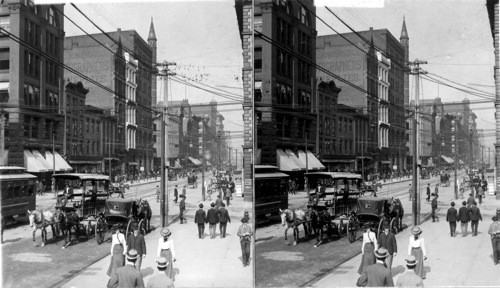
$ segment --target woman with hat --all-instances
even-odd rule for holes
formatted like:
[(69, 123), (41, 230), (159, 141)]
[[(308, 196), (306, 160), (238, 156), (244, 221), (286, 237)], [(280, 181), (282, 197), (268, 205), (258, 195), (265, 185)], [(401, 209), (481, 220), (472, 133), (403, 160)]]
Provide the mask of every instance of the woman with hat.
[(175, 255), (175, 251), (173, 241), (172, 239), (169, 239), (169, 237), (172, 233), (171, 232), (168, 228), (164, 227), (161, 231), (160, 233), (162, 237), (158, 239), (157, 257), (163, 257), (167, 260), (168, 264), (168, 266), (166, 270), (166, 274), (170, 279), (174, 280), (173, 276), (173, 261), (175, 261), (176, 260)]
[(419, 236), (422, 232), (418, 226), (414, 226), (411, 231), (413, 235), (409, 237), (408, 255), (413, 255), (417, 261), (417, 264), (415, 268), (415, 273), (423, 279), (425, 279), (424, 260), (427, 259), (424, 238)]
[(111, 277), (115, 274), (117, 268), (121, 267), (125, 265), (125, 255), (127, 250), (127, 246), (124, 234), (119, 228), (115, 227), (114, 230), (115, 233), (112, 235), (111, 254), (112, 255), (110, 264), (107, 273), (108, 276)]
[(377, 239), (375, 233), (371, 231), (371, 225), (367, 222), (363, 227), (364, 231), (363, 235), (362, 252), (362, 260), (358, 272), (359, 274), (363, 274), (366, 267), (370, 265), (375, 264), (376, 261), (374, 253), (375, 247), (378, 247)]

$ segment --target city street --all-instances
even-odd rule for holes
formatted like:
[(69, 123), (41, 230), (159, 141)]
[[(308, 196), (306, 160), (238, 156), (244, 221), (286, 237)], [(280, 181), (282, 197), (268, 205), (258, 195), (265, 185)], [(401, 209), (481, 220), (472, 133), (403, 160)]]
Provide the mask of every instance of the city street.
[[(40, 246), (40, 231), (36, 237), (38, 245), (33, 247), (29, 227), (25, 225), (14, 229), (26, 231), (22, 234), (7, 230), (4, 235), (7, 243), (3, 245), (3, 275), (9, 275), (3, 278), (2, 287), (34, 287), (103, 287), (109, 278), (106, 273), (110, 260), (109, 247), (111, 234), (107, 232), (104, 244), (98, 245), (93, 237), (87, 241), (81, 238), (80, 242), (65, 249), (60, 249), (64, 242), (61, 238), (58, 242), (51, 241), (52, 233), (48, 231), (48, 244), (44, 247)], [(204, 287), (208, 286), (223, 287), (234, 287), (236, 282), (241, 287), (252, 287), (252, 267), (242, 267), (239, 238), (235, 236), (245, 209), (251, 210), (251, 203), (245, 203), (241, 197), (235, 197), (228, 208), (232, 222), (228, 224), (227, 230), (228, 236), (223, 239), (219, 238), (198, 240), (197, 229), (193, 221), (194, 213), (197, 209), (199, 203), (204, 203), (206, 211), (210, 205), (209, 201), (201, 202), (201, 184), (197, 189), (187, 188), (186, 200), (188, 224), (178, 224), (178, 204), (172, 203), (173, 195), (173, 185), (186, 183), (185, 179), (169, 183), (170, 201), (169, 225), (175, 245), (177, 260), (174, 265), (176, 287)], [(159, 205), (156, 201), (156, 194), (154, 189), (159, 182), (151, 182), (132, 186), (126, 192), (126, 197), (146, 198), (152, 206), (153, 211), (152, 226), (158, 228), (160, 224)], [(150, 275), (156, 268), (156, 247), (160, 229), (156, 229), (146, 235), (147, 257), (143, 260), (142, 271), (146, 284)], [(50, 203), (51, 196), (47, 195), (40, 203)], [(196, 245), (192, 245), (195, 240), (201, 241)], [(208, 226), (204, 232), (208, 236)], [(231, 271), (230, 275), (226, 275), (226, 271)]]
[[(285, 227), (280, 224), (274, 224), (264, 227), (259, 227), (256, 232), (256, 260), (258, 264), (256, 268), (256, 285), (263, 287), (288, 286), (307, 286), (316, 285), (324, 287), (334, 287), (355, 286), (355, 282), (352, 282), (353, 277), (358, 278), (357, 270), (359, 265), (362, 232), (358, 231), (358, 240), (351, 244), (346, 237), (336, 238), (316, 248), (312, 247), (316, 244), (316, 239), (305, 239), (302, 225), (299, 229), (302, 241), (295, 246), (289, 245), (294, 233), (289, 229), (288, 238), (288, 244), (284, 239), (284, 231)], [(403, 220), (403, 227), (407, 227), (412, 224), (411, 203), (408, 199), (408, 185), (411, 181), (403, 179), (404, 181), (384, 184), (378, 192), (378, 197), (399, 197), (402, 201), (405, 212)], [(425, 201), (425, 188), (429, 182), (432, 186), (438, 183), (438, 178), (435, 177), (421, 181), (422, 208), (420, 219), (423, 223), (428, 223), (430, 215), (430, 203)], [(453, 186), (449, 187), (439, 187), (440, 198), (438, 202), (440, 214), (445, 214), (449, 205), (448, 201), (453, 195)], [(304, 191), (290, 197), (290, 207), (304, 207), (306, 200)], [(405, 229), (397, 235), (400, 249), (406, 249), (409, 229)], [(482, 226), (485, 230), (492, 217), (487, 218), (486, 213), (494, 213), (495, 208), (486, 205), (480, 209), (486, 210)], [(346, 282), (339, 283), (337, 274), (342, 274)], [(482, 243), (491, 249), (489, 240)], [(440, 225), (447, 225), (442, 216)], [(489, 199), (493, 200), (490, 195), (486, 202), (491, 204)], [(433, 249), (431, 242), (429, 250)], [(426, 228), (422, 226), (425, 234)], [(349, 266), (351, 270), (345, 271)], [(400, 259), (402, 264), (404, 259)], [(463, 171), (459, 176), (463, 175)], [(441, 238), (445, 239), (441, 234)]]

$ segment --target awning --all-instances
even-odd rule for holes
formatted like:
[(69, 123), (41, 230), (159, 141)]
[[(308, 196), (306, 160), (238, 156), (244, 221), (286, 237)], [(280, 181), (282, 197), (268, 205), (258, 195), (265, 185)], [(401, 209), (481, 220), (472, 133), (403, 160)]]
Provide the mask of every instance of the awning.
[(61, 171), (69, 171), (73, 170), (73, 169), (60, 154), (56, 151), (55, 152), (56, 168), (61, 167), (59, 168), (63, 170)]
[(199, 160), (192, 157), (188, 157), (189, 160), (195, 165), (200, 165), (202, 164), (200, 160), (199, 162)]
[(8, 155), (9, 151), (8, 149), (5, 149), (3, 152), (3, 154), (1, 150), (0, 152), (1, 153), (0, 156), (0, 165), (6, 166), (7, 164), (8, 166)]
[(25, 166), (27, 170), (25, 171), (35, 173), (46, 172), (50, 170), (42, 163), (28, 150), (24, 150), (24, 166)]
[(54, 157), (50, 151), (46, 151), (45, 153), (46, 155), (45, 157), (46, 161), (49, 165), (50, 170), (54, 171), (53, 170), (53, 166), (54, 160), (55, 158), (55, 171), (69, 171), (73, 169), (71, 168), (68, 164), (69, 168), (59, 161), (58, 160), (56, 156), (54, 159)]
[(180, 164), (179, 160), (176, 160), (174, 164), (174, 167), (172, 168), (182, 168), (182, 166)]
[(9, 88), (9, 82), (0, 82), (0, 90), (8, 90)]
[(35, 157), (41, 164), (42, 165), (48, 170), (46, 171), (52, 171), (52, 165), (48, 163), (48, 162), (45, 158), (40, 152), (41, 151), (36, 150), (32, 150), (32, 153)]
[(454, 162), (454, 160), (449, 157), (445, 156), (446, 155), (441, 155), (442, 159), (444, 160), (449, 164), (455, 163)]
[[(307, 151), (307, 166), (308, 170), (320, 170), (325, 168), (319, 160), (309, 151)], [(299, 159), (304, 163), (306, 163), (306, 154), (304, 151), (300, 150), (299, 151)]]
[(295, 164), (297, 166), (301, 168), (301, 170), (306, 170), (306, 165), (305, 161), (301, 161), (295, 154), (292, 150), (288, 149), (284, 150), (284, 151), (288, 156)]
[(281, 149), (277, 149), (276, 151), (277, 155), (277, 159), (279, 170), (284, 171), (298, 171), (303, 170), (298, 166), (297, 166), (293, 160)]

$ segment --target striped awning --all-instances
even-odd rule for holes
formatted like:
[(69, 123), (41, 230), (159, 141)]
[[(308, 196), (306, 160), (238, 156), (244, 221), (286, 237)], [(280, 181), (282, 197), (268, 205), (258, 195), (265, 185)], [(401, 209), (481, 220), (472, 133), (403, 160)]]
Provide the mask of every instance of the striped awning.
[(451, 158), (447, 156), (443, 155), (441, 155), (442, 159), (443, 159), (449, 164), (455, 163), (453, 162), (455, 161)]
[(24, 150), (24, 166), (26, 167), (26, 171), (28, 172), (37, 173), (46, 172), (50, 171), (48, 167), (44, 164), (28, 150)]
[(278, 149), (276, 150), (279, 170), (284, 171), (298, 171), (302, 170), (295, 162), (295, 161), (288, 156), (282, 149)]
[(202, 162), (199, 160), (192, 157), (188, 157), (189, 160), (195, 165), (202, 165)]
[[(68, 165), (64, 159), (63, 158), (61, 162), (56, 155), (55, 158), (52, 153), (50, 151), (46, 151), (45, 153), (46, 155), (45, 160), (46, 158), (46, 161), (49, 165), (51, 170), (53, 170), (53, 166), (55, 161), (55, 171), (71, 171), (72, 169), (72, 167)], [(60, 156), (56, 150), (55, 154)], [(62, 162), (63, 160), (64, 162), (64, 163)]]
[(292, 150), (288, 149), (287, 149), (284, 151), (288, 156), (296, 165), (297, 166), (301, 168), (301, 170), (306, 170), (306, 165), (305, 161), (301, 161), (295, 154)]

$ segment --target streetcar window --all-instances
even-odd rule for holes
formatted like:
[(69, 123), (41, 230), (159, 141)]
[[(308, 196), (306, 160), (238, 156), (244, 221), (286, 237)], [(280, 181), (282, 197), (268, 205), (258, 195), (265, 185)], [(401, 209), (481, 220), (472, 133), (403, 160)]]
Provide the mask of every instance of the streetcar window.
[(14, 198), (16, 197), (20, 197), (21, 191), (21, 187), (20, 185), (16, 185), (12, 187), (13, 193), (12, 191), (12, 196), (10, 196)]
[(27, 191), (29, 196), (33, 196), (34, 194), (34, 185), (29, 185)]
[(14, 194), (14, 188), (13, 186), (9, 186), (7, 190), (7, 198), (13, 198)]

